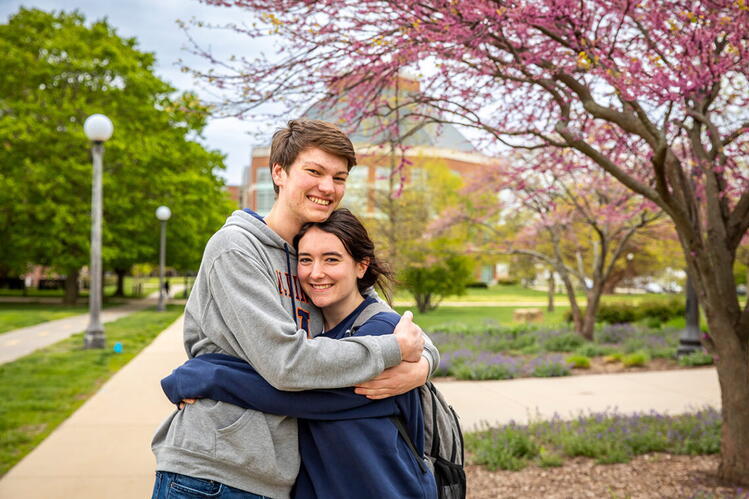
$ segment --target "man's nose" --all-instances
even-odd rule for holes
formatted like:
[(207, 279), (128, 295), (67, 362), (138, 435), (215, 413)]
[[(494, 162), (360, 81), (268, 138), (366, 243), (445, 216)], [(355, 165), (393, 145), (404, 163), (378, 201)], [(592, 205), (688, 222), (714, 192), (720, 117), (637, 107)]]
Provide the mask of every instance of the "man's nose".
[(334, 183), (332, 177), (325, 176), (321, 178), (318, 184), (318, 188), (321, 192), (326, 193), (330, 193), (334, 191)]

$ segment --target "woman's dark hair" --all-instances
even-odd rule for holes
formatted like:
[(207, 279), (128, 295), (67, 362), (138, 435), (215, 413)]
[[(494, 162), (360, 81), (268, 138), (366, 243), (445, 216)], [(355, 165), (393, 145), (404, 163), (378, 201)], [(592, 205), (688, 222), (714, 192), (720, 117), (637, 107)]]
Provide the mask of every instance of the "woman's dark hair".
[(373, 286), (377, 286), (383, 294), (386, 300), (390, 303), (390, 285), (392, 281), (392, 274), (387, 265), (376, 258), (375, 253), (375, 246), (363, 224), (346, 207), (334, 211), (325, 222), (310, 222), (303, 225), (293, 240), (293, 246), (298, 252), (298, 245), (300, 240), (311, 228), (315, 227), (325, 232), (335, 235), (342, 243), (346, 250), (357, 263), (368, 259), (369, 263), (366, 272), (362, 278), (357, 279), (357, 286), (360, 293), (364, 294), (366, 290)]

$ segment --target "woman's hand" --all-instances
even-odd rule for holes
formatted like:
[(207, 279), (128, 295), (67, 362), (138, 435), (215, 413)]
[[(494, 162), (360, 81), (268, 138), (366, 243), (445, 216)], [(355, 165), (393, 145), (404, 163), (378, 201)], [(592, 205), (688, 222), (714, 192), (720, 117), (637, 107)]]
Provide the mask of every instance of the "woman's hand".
[(374, 379), (355, 386), (355, 393), (366, 396), (371, 399), (381, 399), (402, 394), (422, 385), (426, 382), (429, 372), (429, 362), (422, 356), (418, 362), (402, 362), (398, 365), (391, 368), (387, 369)]

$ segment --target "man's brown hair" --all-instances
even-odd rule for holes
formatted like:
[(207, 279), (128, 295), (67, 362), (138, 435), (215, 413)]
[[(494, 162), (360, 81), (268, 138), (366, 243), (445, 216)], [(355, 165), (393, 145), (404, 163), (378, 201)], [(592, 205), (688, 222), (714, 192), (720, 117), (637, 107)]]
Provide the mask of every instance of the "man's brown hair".
[[(295, 119), (288, 122), (286, 127), (278, 130), (273, 134), (270, 153), (270, 163), (271, 175), (275, 164), (281, 165), (285, 171), (293, 164), (300, 152), (308, 148), (314, 147), (345, 160), (349, 171), (356, 163), (356, 158), (353, 145), (348, 137), (333, 124), (321, 120)], [(280, 188), (274, 183), (274, 189), (277, 194)]]

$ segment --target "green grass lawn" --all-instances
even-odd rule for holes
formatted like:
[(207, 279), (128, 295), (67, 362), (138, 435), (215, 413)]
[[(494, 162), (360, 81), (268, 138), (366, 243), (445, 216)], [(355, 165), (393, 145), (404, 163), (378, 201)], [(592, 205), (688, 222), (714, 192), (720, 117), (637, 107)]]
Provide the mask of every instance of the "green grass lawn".
[[(545, 305), (547, 301), (547, 292), (528, 288), (518, 285), (495, 285), (488, 288), (468, 288), (463, 296), (450, 296), (445, 298), (446, 301), (471, 302), (496, 302), (510, 304), (514, 302), (536, 302), (540, 305)], [(622, 301), (634, 304), (650, 300), (667, 300), (680, 295), (657, 294), (619, 294), (615, 295), (603, 295), (602, 302)], [(413, 301), (412, 295), (400, 288), (394, 295), (394, 299), (398, 301)], [(555, 293), (555, 304), (564, 306), (569, 304), (566, 293)], [(581, 306), (586, 302), (585, 296), (578, 292), (577, 298)]]
[(88, 307), (84, 305), (78, 306), (69, 306), (49, 304), (27, 303), (0, 303), (0, 334), (12, 330), (29, 326), (48, 321), (85, 313), (88, 311)]
[[(396, 311), (402, 314), (405, 310), (412, 310), (415, 320), (424, 330), (428, 330), (434, 326), (453, 323), (457, 323), (472, 326), (483, 326), (488, 320), (504, 325), (514, 324), (513, 319), (513, 307), (498, 307), (482, 306), (474, 307), (468, 306), (441, 306), (435, 310), (424, 314), (419, 313), (415, 307), (405, 307), (401, 306), (395, 307)], [(544, 318), (543, 325), (550, 326), (564, 323), (564, 315), (568, 307), (557, 306), (554, 312), (549, 313), (544, 309)]]
[[(34, 303), (4, 303), (0, 302), (0, 334), (16, 329), (30, 326), (53, 320), (81, 314), (87, 313), (89, 309), (87, 304), (72, 306), (60, 304)], [(106, 308), (123, 304), (122, 300), (108, 300), (103, 304), (103, 308)]]
[[(124, 282), (124, 286), (125, 298), (140, 298), (135, 295), (134, 288), (136, 283), (142, 284), (143, 297), (158, 290), (159, 288), (159, 277), (137, 278), (126, 276)], [(0, 289), (0, 296), (17, 296), (40, 297), (63, 297), (63, 289), (51, 290), (38, 290), (34, 288), (28, 288), (25, 293), (21, 290)], [(104, 287), (104, 293), (105, 297), (112, 296), (116, 290), (116, 281), (110, 277), (107, 277)], [(171, 285), (184, 284), (184, 277), (179, 276), (168, 278)], [(79, 297), (88, 297), (88, 289), (80, 289)], [(192, 283), (194, 278), (190, 277), (187, 283)], [(179, 292), (180, 298), (183, 293)]]
[[(108, 348), (99, 350), (83, 350), (83, 332), (12, 362), (0, 366), (0, 431), (0, 476), (6, 473), (10, 468), (27, 454), (100, 388), (102, 384), (136, 355), (183, 312), (183, 306), (169, 306), (167, 312), (157, 312), (152, 309), (141, 311), (107, 324), (106, 332)], [(111, 347), (116, 341), (123, 344), (123, 354), (114, 353)]]

